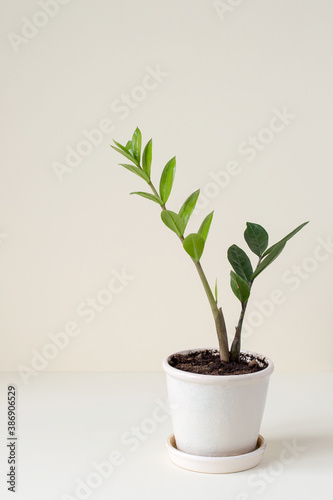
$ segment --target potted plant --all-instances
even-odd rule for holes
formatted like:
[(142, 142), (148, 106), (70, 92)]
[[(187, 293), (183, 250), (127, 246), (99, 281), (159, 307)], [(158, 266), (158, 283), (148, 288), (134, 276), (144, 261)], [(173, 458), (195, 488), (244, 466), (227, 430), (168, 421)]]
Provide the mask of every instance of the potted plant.
[(175, 175), (176, 161), (175, 156), (167, 162), (161, 174), (158, 189), (154, 186), (151, 176), (152, 152), (152, 140), (148, 141), (141, 154), (142, 138), (141, 131), (137, 127), (131, 139), (124, 146), (115, 141), (113, 148), (131, 162), (119, 164), (146, 182), (151, 192), (139, 191), (133, 193), (151, 201), (160, 206), (162, 221), (179, 239), (184, 249), (192, 260), (200, 279), (210, 306), (217, 334), (219, 349), (204, 348), (188, 350), (170, 355), (162, 362), (167, 378), (168, 394), (174, 435), (168, 439), (167, 445), (171, 459), (178, 465), (191, 470), (205, 472), (233, 472), (251, 468), (260, 462), (266, 443), (259, 433), (270, 376), (273, 371), (273, 362), (261, 354), (241, 351), (241, 336), (244, 317), (254, 281), (280, 254), (288, 241), (308, 223), (303, 223), (275, 244), (268, 246), (268, 234), (261, 225), (248, 222), (244, 234), (245, 242), (258, 260), (254, 269), (246, 252), (236, 245), (229, 246), (227, 256), (232, 268), (230, 275), (231, 288), (240, 303), (240, 314), (230, 348), (222, 308), (218, 304), (217, 284), (213, 293), (200, 262), (213, 217), (213, 211), (205, 217), (197, 232), (185, 235), (186, 228), (199, 196), (199, 189), (190, 195), (177, 212), (167, 209), (166, 204), (171, 192)]

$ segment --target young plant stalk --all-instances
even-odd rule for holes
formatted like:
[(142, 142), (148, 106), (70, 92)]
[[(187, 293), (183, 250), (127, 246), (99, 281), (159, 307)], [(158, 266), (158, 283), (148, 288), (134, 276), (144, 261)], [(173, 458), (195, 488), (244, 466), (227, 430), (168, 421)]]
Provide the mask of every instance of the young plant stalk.
[(218, 339), (220, 359), (225, 362), (229, 362), (229, 353), (228, 340), (225, 322), (222, 309), (218, 307), (201, 264), (200, 259), (209, 230), (212, 219), (213, 213), (209, 214), (200, 226), (199, 231), (184, 238), (184, 232), (188, 221), (195, 207), (199, 194), (199, 190), (194, 193), (185, 201), (178, 214), (167, 209), (166, 202), (170, 195), (174, 179), (176, 162), (174, 157), (169, 161), (164, 168), (162, 173), (158, 192), (153, 183), (150, 176), (152, 157), (152, 139), (148, 142), (142, 153), (142, 163), (141, 160), (141, 147), (142, 139), (140, 130), (137, 127), (130, 142), (123, 146), (114, 140), (116, 146), (111, 147), (131, 161), (134, 165), (124, 164), (121, 165), (145, 180), (149, 186), (153, 194), (141, 192), (130, 193), (136, 194), (155, 202), (159, 204), (161, 208), (161, 217), (163, 222), (173, 231), (177, 234), (184, 248), (190, 256), (197, 270), (200, 279), (204, 288), (213, 315)]
[(303, 223), (276, 244), (267, 249), (268, 243), (268, 235), (265, 229), (260, 225), (248, 222), (243, 236), (251, 251), (260, 258), (254, 272), (249, 258), (245, 252), (235, 244), (228, 249), (228, 259), (233, 269), (230, 274), (232, 290), (241, 303), (241, 312), (229, 354), (228, 340), (226, 326), (222, 309), (217, 303), (217, 285), (215, 289), (215, 298), (210, 287), (200, 261), (213, 217), (213, 211), (204, 219), (197, 233), (191, 233), (184, 238), (184, 234), (188, 221), (194, 210), (200, 191), (198, 190), (191, 194), (184, 202), (178, 213), (168, 210), (166, 204), (171, 192), (175, 175), (176, 159), (172, 158), (164, 167), (160, 179), (159, 190), (156, 189), (151, 179), (152, 147), (152, 139), (147, 143), (141, 155), (142, 136), (138, 127), (134, 132), (132, 139), (124, 146), (115, 141), (115, 146), (110, 146), (131, 161), (131, 164), (119, 164), (125, 168), (143, 179), (149, 186), (153, 193), (139, 192), (133, 193), (157, 203), (161, 209), (161, 218), (164, 224), (177, 235), (185, 250), (190, 256), (195, 266), (205, 291), (214, 319), (218, 339), (220, 358), (221, 362), (240, 361), (241, 335), (244, 318), (254, 280), (283, 250), (287, 241), (309, 222)]
[[(231, 346), (230, 353), (230, 361), (239, 362), (240, 358), (241, 344), (241, 335), (243, 323), (244, 318), (249, 299), (248, 298), (245, 302), (241, 302), (241, 311), (238, 323), (235, 329), (235, 335)], [(252, 279), (249, 284), (249, 293), (251, 290), (254, 279)], [(260, 257), (257, 267), (258, 267), (261, 261)]]
[(277, 258), (284, 248), (288, 240), (289, 240), (309, 222), (303, 223), (281, 240), (267, 249), (269, 237), (265, 229), (260, 225), (248, 222), (244, 235), (245, 240), (251, 251), (260, 258), (254, 272), (249, 258), (245, 252), (236, 245), (232, 245), (228, 250), (228, 259), (233, 268), (231, 272), (231, 287), (234, 293), (241, 303), (241, 311), (238, 323), (236, 327), (234, 339), (231, 346), (230, 357), (231, 361), (239, 362), (240, 358), (241, 340), (241, 333), (245, 314), (253, 283), (256, 277), (269, 265)]

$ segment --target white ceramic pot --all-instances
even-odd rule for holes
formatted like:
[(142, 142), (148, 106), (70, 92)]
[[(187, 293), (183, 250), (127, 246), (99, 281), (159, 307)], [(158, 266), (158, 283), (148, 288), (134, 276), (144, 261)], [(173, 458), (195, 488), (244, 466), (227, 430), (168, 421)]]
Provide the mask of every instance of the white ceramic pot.
[[(174, 435), (177, 449), (187, 454), (210, 457), (224, 457), (240, 455), (252, 452), (256, 448), (261, 423), (263, 415), (270, 376), (274, 368), (272, 361), (258, 354), (243, 352), (265, 360), (269, 365), (262, 370), (254, 373), (239, 375), (203, 375), (183, 371), (170, 366), (168, 361), (171, 356), (163, 360), (163, 368), (166, 373), (169, 402)], [(182, 351), (182, 355), (190, 351)], [(205, 349), (194, 349), (198, 351)]]

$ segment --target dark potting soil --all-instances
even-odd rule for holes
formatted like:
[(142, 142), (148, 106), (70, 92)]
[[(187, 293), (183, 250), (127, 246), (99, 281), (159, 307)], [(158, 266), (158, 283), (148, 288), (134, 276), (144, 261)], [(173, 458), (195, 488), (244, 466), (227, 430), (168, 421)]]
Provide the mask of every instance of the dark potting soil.
[(211, 375), (238, 375), (252, 373), (260, 371), (267, 367), (268, 365), (264, 358), (256, 357), (250, 354), (240, 354), (240, 363), (234, 362), (230, 362), (228, 363), (220, 361), (218, 350), (207, 350), (198, 351), (197, 349), (186, 354), (178, 354), (172, 355), (169, 359), (170, 366), (185, 371), (193, 373)]

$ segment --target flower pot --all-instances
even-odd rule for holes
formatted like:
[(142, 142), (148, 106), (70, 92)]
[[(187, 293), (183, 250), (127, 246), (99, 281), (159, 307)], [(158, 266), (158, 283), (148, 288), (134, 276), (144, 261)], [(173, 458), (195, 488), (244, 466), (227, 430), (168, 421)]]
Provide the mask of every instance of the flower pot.
[[(245, 352), (242, 354), (253, 356), (268, 363), (267, 367), (260, 371), (239, 375), (204, 375), (183, 371), (173, 367), (169, 363), (170, 356), (163, 361), (163, 368), (166, 373), (169, 403), (176, 448), (182, 453), (204, 457), (233, 457), (251, 453), (256, 449), (266, 398), (270, 376), (274, 368), (272, 361), (258, 354)], [(190, 351), (182, 351), (184, 355)], [(204, 349), (195, 349), (199, 351)]]

